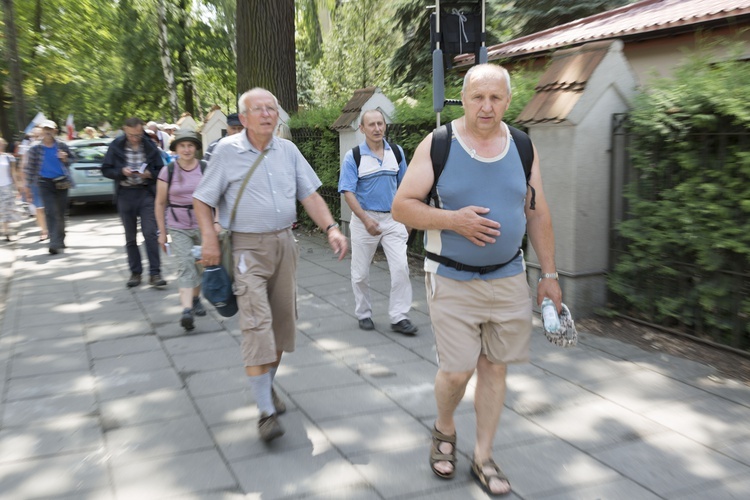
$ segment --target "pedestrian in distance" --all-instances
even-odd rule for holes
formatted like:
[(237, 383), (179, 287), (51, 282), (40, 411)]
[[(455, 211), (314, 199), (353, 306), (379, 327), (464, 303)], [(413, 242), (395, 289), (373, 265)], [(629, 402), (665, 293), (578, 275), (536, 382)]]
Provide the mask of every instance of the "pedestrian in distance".
[[(300, 202), (311, 218), (326, 234), (329, 244), (340, 261), (347, 252), (348, 240), (339, 230), (324, 200), (317, 192), (322, 183), (295, 145), (274, 135), (279, 116), (278, 102), (273, 94), (263, 88), (255, 88), (243, 93), (238, 102), (239, 116), (245, 132), (225, 138), (217, 145), (203, 179), (194, 194), (194, 205), (202, 236), (202, 264), (209, 266), (219, 265), (221, 257), (213, 213), (214, 208), (219, 210), (221, 226), (232, 231), (232, 245), (234, 261), (235, 292), (239, 309), (239, 324), (242, 331), (242, 351), (246, 373), (259, 410), (258, 428), (261, 439), (267, 442), (282, 435), (284, 431), (276, 416), (285, 412), (285, 406), (273, 388), (273, 381), (284, 352), (293, 352), (295, 348), (296, 324), (296, 270), (299, 251), (291, 227), (296, 218), (296, 202)], [(247, 173), (252, 173), (244, 189), (239, 192)], [(231, 225), (233, 208), (239, 196), (239, 203)]]
[(14, 156), (6, 152), (7, 142), (4, 138), (0, 137), (0, 224), (2, 228), (2, 237), (9, 242), (11, 241), (11, 228), (10, 224), (16, 222), (20, 219), (18, 211), (16, 209), (16, 192), (15, 187), (18, 181), (18, 176), (16, 173), (16, 160)]
[(149, 138), (159, 150), (164, 165), (168, 165), (172, 161), (169, 153), (161, 149), (156, 133), (152, 130), (147, 128), (145, 131)]
[(238, 133), (242, 132), (244, 128), (237, 113), (232, 113), (227, 116), (227, 124), (226, 135), (210, 143), (204, 154), (203, 159), (208, 162), (210, 159), (217, 144), (226, 137), (229, 137)]
[(453, 478), (456, 471), (456, 429), (454, 413), (474, 372), (477, 376), (474, 400), (476, 419), (476, 436), (471, 471), (482, 488), (491, 496), (510, 493), (510, 482), (492, 458), (492, 448), (505, 398), (507, 364), (528, 362), (532, 322), (532, 302), (520, 245), (525, 232), (538, 255), (542, 273), (537, 290), (537, 305), (548, 296), (560, 312), (562, 295), (557, 279), (554, 252), (554, 237), (550, 213), (543, 190), (538, 155), (534, 154), (530, 177), (526, 178), (518, 144), (503, 119), (511, 100), (511, 84), (508, 72), (498, 65), (483, 64), (472, 67), (466, 74), (461, 95), (464, 115), (451, 123), (453, 133), (445, 164), (436, 186), (437, 208), (423, 202), (431, 192), (436, 177), (431, 158), (431, 144), (439, 131), (432, 132), (419, 145), (393, 203), (394, 218), (409, 226), (425, 230), (425, 277), (428, 301), (439, 364), (435, 384), (438, 417), (433, 428), (430, 466), (435, 474), (444, 479)]
[(388, 263), (391, 279), (391, 286), (389, 298), (389, 315), (392, 330), (407, 335), (414, 335), (419, 330), (411, 322), (408, 315), (412, 300), (412, 293), (407, 256), (408, 229), (401, 223), (393, 220), (391, 209), (393, 199), (406, 171), (405, 156), (400, 146), (388, 143), (385, 139), (386, 124), (384, 115), (380, 110), (374, 109), (363, 112), (359, 129), (365, 135), (365, 141), (355, 148), (347, 152), (342, 163), (338, 189), (343, 195), (352, 212), (350, 225), (351, 237), (351, 280), (355, 301), (355, 313), (361, 330), (373, 330), (372, 307), (369, 284), (370, 266), (378, 245), (382, 245)]
[(146, 125), (145, 129), (152, 130), (156, 135), (158, 144), (160, 149), (165, 151), (168, 149), (170, 140), (171, 137), (169, 133), (159, 129), (159, 125), (154, 121), (149, 121)]
[(24, 176), (27, 188), (27, 199), (31, 195), (33, 186), (37, 186), (43, 203), (46, 226), (49, 236), (49, 253), (54, 255), (62, 252), (65, 247), (65, 219), (68, 203), (68, 190), (72, 185), (73, 181), (69, 168), (74, 157), (68, 146), (63, 142), (56, 139), (57, 129), (56, 122), (49, 120), (44, 120), (40, 125), (42, 132), (42, 137), (40, 142), (30, 147), (27, 153), (24, 169)]
[(206, 316), (206, 311), (200, 300), (202, 267), (197, 263), (192, 251), (193, 247), (201, 244), (200, 231), (193, 211), (192, 196), (202, 177), (206, 166), (205, 162), (196, 158), (196, 153), (202, 146), (201, 139), (193, 132), (187, 131), (176, 136), (170, 144), (170, 149), (179, 155), (177, 160), (162, 168), (157, 179), (157, 191), (155, 203), (155, 214), (159, 232), (158, 239), (161, 249), (167, 254), (167, 236), (172, 237), (169, 248), (172, 256), (177, 260), (178, 268), (177, 282), (182, 310), (180, 321), (182, 327), (189, 331), (194, 329), (194, 316)]
[(164, 164), (158, 149), (144, 132), (143, 121), (135, 116), (125, 120), (123, 127), (124, 133), (111, 142), (102, 164), (102, 175), (115, 181), (115, 198), (119, 214), (124, 228), (129, 269), (131, 274), (125, 286), (130, 288), (141, 285), (143, 271), (141, 255), (137, 242), (137, 229), (139, 220), (145, 242), (146, 252), (149, 263), (149, 285), (156, 287), (164, 287), (168, 283), (161, 277), (159, 246), (155, 213), (156, 179)]
[(38, 184), (32, 184), (26, 188), (27, 184), (25, 180), (25, 170), (28, 159), (28, 152), (31, 147), (40, 142), (43, 135), (41, 127), (36, 126), (32, 129), (29, 135), (21, 143), (18, 147), (18, 156), (20, 163), (20, 169), (22, 180), (22, 197), (28, 204), (30, 214), (34, 216), (36, 223), (40, 230), (39, 242), (47, 240), (48, 234), (44, 205), (39, 188)]

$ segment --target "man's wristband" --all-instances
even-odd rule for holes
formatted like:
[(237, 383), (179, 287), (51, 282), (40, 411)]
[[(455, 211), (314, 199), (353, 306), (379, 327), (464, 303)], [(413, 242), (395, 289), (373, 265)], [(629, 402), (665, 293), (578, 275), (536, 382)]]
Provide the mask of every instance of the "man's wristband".
[(340, 227), (339, 226), (339, 224), (335, 222), (326, 227), (325, 232), (326, 233), (328, 233), (331, 229)]
[(558, 280), (559, 278), (558, 274), (559, 273), (556, 272), (552, 273), (544, 273), (540, 275), (539, 280), (540, 281), (544, 279), (553, 279)]

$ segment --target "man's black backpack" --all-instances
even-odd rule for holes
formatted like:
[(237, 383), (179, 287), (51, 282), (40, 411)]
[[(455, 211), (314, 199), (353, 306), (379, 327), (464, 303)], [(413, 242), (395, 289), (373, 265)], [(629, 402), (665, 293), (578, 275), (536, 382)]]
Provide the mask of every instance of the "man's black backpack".
[[(192, 218), (191, 212), (193, 208), (193, 205), (179, 205), (171, 204), (169, 196), (171, 185), (173, 178), (175, 165), (175, 161), (171, 161), (167, 166), (168, 171), (167, 188), (167, 207), (172, 211), (172, 215), (176, 220), (177, 218), (172, 208), (183, 208), (188, 210), (188, 215)], [(207, 166), (207, 162), (203, 160), (199, 160), (199, 166), (201, 170), (201, 173), (204, 173)]]
[[(436, 189), (438, 181), (447, 161), (450, 149), (452, 136), (452, 126), (450, 122), (438, 128), (433, 133), (430, 154), (433, 167), (434, 177), (433, 185), (426, 203), (429, 203), (432, 199), (436, 207), (440, 209)], [(534, 153), (532, 143), (528, 135), (522, 131), (511, 126), (508, 126), (509, 129), (517, 148), (524, 170), (527, 185), (531, 190), (530, 210), (535, 210), (535, 191), (533, 187), (528, 184), (531, 175), (531, 171), (534, 158)]]
[[(399, 145), (392, 145), (386, 141), (383, 142), (388, 143), (396, 158), (397, 164), (400, 165), (403, 159)], [(354, 158), (355, 164), (359, 167), (361, 159), (360, 145), (359, 145), (352, 149)]]

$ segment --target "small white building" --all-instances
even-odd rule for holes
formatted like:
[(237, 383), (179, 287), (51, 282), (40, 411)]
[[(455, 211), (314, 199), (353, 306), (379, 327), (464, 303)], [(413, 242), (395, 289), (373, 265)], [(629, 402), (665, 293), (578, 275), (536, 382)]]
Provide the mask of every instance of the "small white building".
[(213, 141), (217, 140), (226, 135), (227, 125), (227, 116), (219, 109), (214, 109), (207, 116), (201, 131), (202, 138), (203, 150), (205, 152), (207, 148)]
[(198, 129), (198, 125), (191, 115), (186, 113), (175, 123), (178, 127), (178, 131), (190, 131), (194, 132)]

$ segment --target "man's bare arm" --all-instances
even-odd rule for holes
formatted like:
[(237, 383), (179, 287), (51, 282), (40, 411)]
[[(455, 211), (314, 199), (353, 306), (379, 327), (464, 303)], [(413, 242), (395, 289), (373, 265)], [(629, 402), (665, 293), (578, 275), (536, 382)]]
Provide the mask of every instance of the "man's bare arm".
[[(527, 234), (539, 260), (542, 273), (556, 273), (555, 252), (555, 241), (550, 210), (546, 200), (543, 188), (538, 156), (535, 150), (532, 172), (529, 184), (535, 188), (535, 210), (530, 210), (530, 197), (528, 197), (526, 206), (527, 228)], [(542, 279), (537, 288), (537, 302), (539, 306), (544, 297), (548, 297), (557, 305), (558, 313), (561, 309), (562, 293), (558, 281), (553, 279)]]
[(335, 221), (324, 199), (316, 192), (301, 201), (303, 206), (312, 219), (326, 234), (329, 244), (340, 261), (346, 255), (348, 248), (348, 240), (340, 231), (337, 227), (328, 229)]

